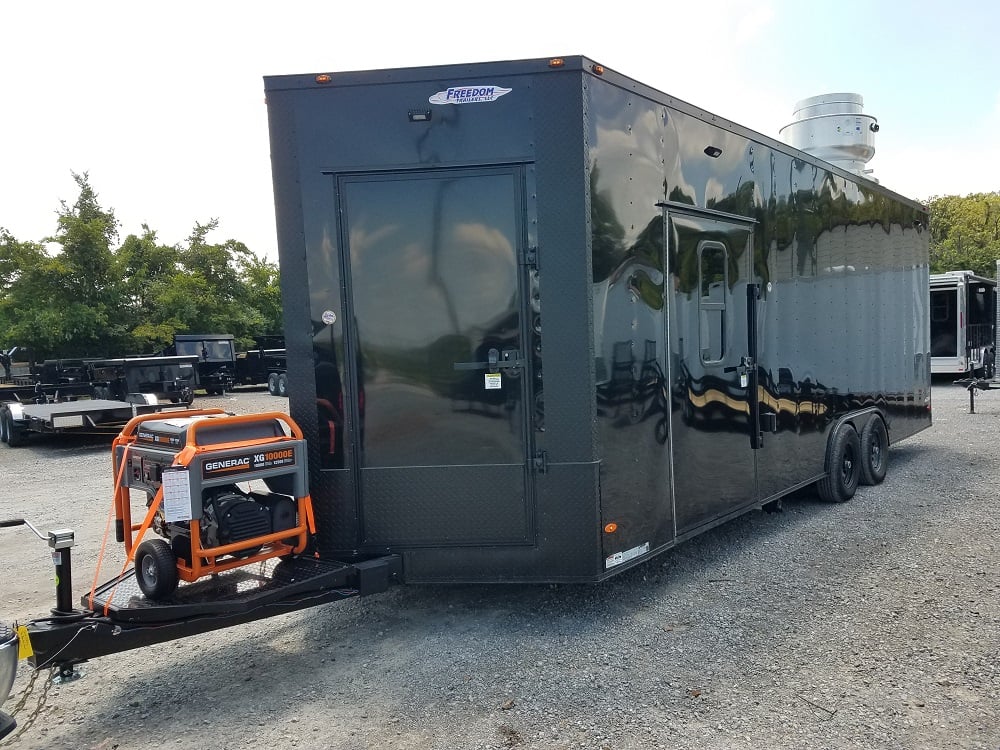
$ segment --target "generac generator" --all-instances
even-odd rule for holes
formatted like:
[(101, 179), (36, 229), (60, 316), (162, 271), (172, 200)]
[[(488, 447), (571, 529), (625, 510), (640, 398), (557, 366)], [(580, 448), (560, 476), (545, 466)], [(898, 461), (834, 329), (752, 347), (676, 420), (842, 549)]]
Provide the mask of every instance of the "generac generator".
[[(133, 418), (113, 443), (115, 482), (114, 505), (117, 541), (124, 543), (129, 560), (134, 560), (136, 582), (146, 598), (163, 600), (172, 594), (180, 581), (193, 582), (202, 577), (276, 557), (302, 553), (308, 548), (315, 526), (308, 487), (307, 448), (300, 429), (286, 414), (275, 412), (235, 416), (218, 409), (187, 411), (178, 416), (148, 415)], [(132, 523), (133, 491), (145, 493), (146, 513), (141, 523)], [(149, 530), (160, 536), (143, 540)]]

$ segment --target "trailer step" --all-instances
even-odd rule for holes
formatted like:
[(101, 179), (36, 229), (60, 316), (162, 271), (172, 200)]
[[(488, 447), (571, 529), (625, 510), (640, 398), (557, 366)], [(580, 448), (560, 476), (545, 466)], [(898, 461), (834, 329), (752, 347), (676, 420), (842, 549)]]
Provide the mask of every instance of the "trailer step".
[(125, 623), (146, 623), (174, 621), (206, 615), (234, 615), (278, 601), (314, 592), (347, 587), (351, 578), (358, 574), (354, 566), (337, 561), (327, 561), (305, 556), (282, 560), (274, 558), (255, 564), (223, 572), (190, 584), (181, 584), (170, 598), (157, 601), (148, 600), (139, 589), (133, 569), (126, 571), (121, 580), (113, 579), (96, 588), (92, 605), (89, 594), (82, 597), (83, 607), (102, 615), (107, 604), (107, 616), (113, 621)]

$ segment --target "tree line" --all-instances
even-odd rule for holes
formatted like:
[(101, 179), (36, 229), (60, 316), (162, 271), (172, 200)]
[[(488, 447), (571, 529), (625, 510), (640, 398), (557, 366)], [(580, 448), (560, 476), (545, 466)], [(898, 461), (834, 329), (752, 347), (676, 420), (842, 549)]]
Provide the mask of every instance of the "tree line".
[(982, 276), (996, 278), (996, 262), (1000, 257), (1000, 192), (970, 194), (965, 196), (950, 195), (931, 198), (928, 204), (930, 211), (930, 244), (931, 272), (938, 273), (954, 270), (970, 270)]
[(238, 240), (210, 243), (207, 238), (218, 222), (196, 223), (186, 242), (170, 245), (162, 243), (154, 230), (144, 224), (140, 235), (130, 234), (119, 244), (119, 223), (112, 210), (103, 208), (87, 174), (73, 174), (80, 194), (72, 205), (62, 200), (55, 234), (42, 242), (59, 246), (53, 254), (40, 242), (20, 241), (0, 226), (0, 349), (5, 351), (14, 346), (27, 347), (35, 358), (107, 357), (155, 353), (172, 344), (174, 333), (232, 333), (240, 345), (249, 346), (257, 335), (283, 333), (278, 265), (257, 256)]

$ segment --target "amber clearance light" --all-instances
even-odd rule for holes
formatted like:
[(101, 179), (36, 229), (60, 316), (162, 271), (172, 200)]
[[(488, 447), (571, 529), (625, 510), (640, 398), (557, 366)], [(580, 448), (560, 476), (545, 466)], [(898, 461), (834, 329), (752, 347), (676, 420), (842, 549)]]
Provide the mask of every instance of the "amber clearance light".
[(548, 62), (549, 67), (556, 68), (564, 66), (565, 62), (563, 58), (553, 58)]
[(613, 522), (608, 522), (604, 527), (604, 532), (608, 534), (613, 533), (617, 531), (618, 527), (617, 523)]
[(319, 74), (315, 76), (315, 82), (319, 84), (326, 84), (332, 82), (332, 77), (328, 74)]

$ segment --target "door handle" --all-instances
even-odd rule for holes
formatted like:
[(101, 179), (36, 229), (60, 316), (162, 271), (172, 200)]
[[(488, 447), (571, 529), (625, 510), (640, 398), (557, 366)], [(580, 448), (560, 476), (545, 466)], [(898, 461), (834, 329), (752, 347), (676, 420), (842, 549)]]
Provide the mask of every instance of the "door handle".
[(516, 350), (505, 350), (502, 352), (495, 348), (491, 348), (487, 353), (488, 361), (484, 362), (458, 362), (453, 364), (454, 370), (487, 370), (490, 372), (496, 372), (500, 369), (516, 369), (521, 367), (525, 364), (525, 360), (521, 358), (520, 353)]

